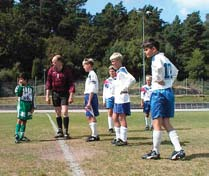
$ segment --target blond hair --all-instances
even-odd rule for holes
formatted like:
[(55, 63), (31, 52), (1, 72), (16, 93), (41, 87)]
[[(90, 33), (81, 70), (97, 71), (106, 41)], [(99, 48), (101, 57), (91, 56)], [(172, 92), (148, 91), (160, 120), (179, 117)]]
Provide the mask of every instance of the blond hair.
[(122, 61), (123, 57), (121, 53), (117, 52), (114, 52), (110, 57), (110, 61), (114, 60), (118, 60)]

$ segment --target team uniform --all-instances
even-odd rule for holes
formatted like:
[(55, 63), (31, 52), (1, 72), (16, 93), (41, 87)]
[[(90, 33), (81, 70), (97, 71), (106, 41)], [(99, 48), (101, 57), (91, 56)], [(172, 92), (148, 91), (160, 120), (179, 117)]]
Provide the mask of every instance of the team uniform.
[[(163, 53), (158, 53), (152, 57), (152, 85), (151, 106), (151, 115), (153, 120), (159, 118), (170, 118), (174, 117), (174, 94), (172, 88), (173, 82), (174, 82), (176, 78), (178, 73), (178, 69), (173, 65), (167, 57), (165, 57)], [(172, 160), (180, 159), (185, 157), (185, 153), (180, 144), (176, 130), (172, 129), (173, 130), (167, 131), (170, 139), (175, 149), (170, 158)], [(160, 157), (160, 152), (159, 154), (161, 140), (162, 136), (162, 132), (160, 129), (159, 131), (154, 129), (153, 132), (153, 148), (151, 152), (147, 154), (146, 154), (141, 158), (146, 159), (159, 159)], [(162, 85), (158, 83), (163, 80), (164, 82), (163, 86)]]
[[(152, 85), (151, 106), (151, 115), (153, 119), (160, 117), (174, 117), (174, 104), (175, 104), (173, 91), (172, 88), (173, 83), (175, 80), (178, 74), (178, 69), (171, 63), (167, 57), (165, 57), (163, 53), (160, 53), (152, 57), (152, 66), (151, 64), (152, 72)], [(160, 81), (163, 80), (165, 84), (161, 86), (158, 82)]]
[(17, 115), (18, 121), (24, 122), (24, 124), (22, 123), (17, 123), (15, 129), (15, 143), (19, 143), (21, 141), (31, 141), (26, 137), (24, 136), (26, 125), (27, 120), (33, 119), (32, 118), (32, 111), (35, 107), (34, 100), (34, 88), (29, 85), (24, 86), (20, 85), (17, 85), (15, 89), (15, 93), (17, 97), (18, 95), (17, 108)]
[(90, 93), (94, 93), (93, 98), (91, 102), (92, 109), (86, 109), (86, 116), (89, 117), (93, 116), (95, 117), (99, 115), (99, 111), (98, 110), (99, 106), (97, 94), (99, 89), (99, 84), (98, 79), (96, 74), (92, 69), (89, 73), (85, 83), (84, 98), (85, 102), (85, 106), (86, 106), (88, 102), (89, 96)]
[(16, 85), (15, 92), (16, 96), (18, 96), (17, 109), (17, 118), (21, 119), (22, 120), (28, 120), (32, 119), (32, 115), (31, 111), (34, 107), (34, 92), (33, 88), (29, 85), (25, 86), (22, 86), (18, 85), (17, 87)]
[(116, 79), (114, 83), (115, 87), (114, 92), (115, 102), (113, 111), (115, 112), (113, 113), (123, 114), (123, 113), (127, 115), (131, 115), (130, 106), (130, 97), (128, 91), (128, 90), (131, 85), (135, 83), (135, 78), (129, 73), (125, 67), (120, 67), (117, 71), (117, 75)]
[[(103, 88), (103, 105), (105, 102), (105, 105), (107, 109), (113, 109), (114, 105), (114, 82), (116, 78), (110, 77), (108, 78), (104, 81)], [(113, 121), (112, 116), (111, 118), (108, 114), (108, 125), (110, 133), (112, 131), (113, 133), (113, 126), (114, 128)]]
[(144, 103), (144, 105), (143, 112), (147, 114), (150, 113), (150, 100), (152, 92), (152, 87), (146, 84), (147, 85), (142, 86), (140, 90), (141, 92), (141, 99), (143, 99)]
[(103, 90), (103, 103), (107, 104), (106, 105), (106, 108), (109, 109), (109, 108), (113, 108), (114, 104), (114, 85), (113, 81), (114, 81), (117, 79), (115, 78), (110, 77), (104, 81)]
[[(135, 78), (129, 73), (125, 67), (121, 67), (117, 70), (117, 74), (116, 79), (114, 82), (114, 95), (115, 101), (113, 111), (114, 113), (119, 114), (131, 115), (130, 106), (130, 97), (128, 91), (129, 87), (133, 84), (135, 83)], [(119, 127), (115, 127), (116, 138), (112, 141), (113, 144), (120, 145), (127, 145), (127, 127), (121, 126)], [(117, 142), (118, 141), (120, 142)]]
[[(142, 86), (140, 90), (141, 92), (141, 98), (143, 102), (143, 112), (148, 115), (149, 115), (150, 111), (150, 100), (152, 92), (152, 88), (151, 84), (150, 86), (147, 84), (146, 84)], [(148, 120), (148, 116), (146, 117), (145, 115), (145, 123), (146, 127), (145, 128), (146, 130), (149, 129), (149, 125), (151, 130), (152, 128), (152, 123), (150, 119), (150, 126)]]

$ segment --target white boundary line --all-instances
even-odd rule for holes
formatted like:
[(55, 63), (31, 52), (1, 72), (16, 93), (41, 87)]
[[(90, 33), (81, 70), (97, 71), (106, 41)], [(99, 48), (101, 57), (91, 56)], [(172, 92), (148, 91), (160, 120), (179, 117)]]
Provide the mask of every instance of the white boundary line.
[[(58, 140), (58, 142), (63, 152), (65, 158), (68, 164), (68, 165), (72, 171), (73, 172), (73, 176), (83, 176), (85, 175), (84, 172), (79, 165), (75, 160), (73, 156), (72, 150), (71, 150), (70, 146), (67, 145), (64, 140)], [(57, 129), (56, 126), (51, 117), (47, 112), (46, 115), (47, 115), (54, 130), (56, 132)]]

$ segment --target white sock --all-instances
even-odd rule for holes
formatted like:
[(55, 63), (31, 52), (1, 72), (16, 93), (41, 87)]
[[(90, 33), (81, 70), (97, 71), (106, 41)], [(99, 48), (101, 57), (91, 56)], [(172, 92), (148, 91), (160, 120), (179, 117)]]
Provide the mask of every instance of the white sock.
[(114, 127), (113, 122), (113, 121), (112, 117), (108, 116), (108, 125), (109, 129), (110, 129)]
[(145, 117), (145, 125), (148, 126), (148, 119), (145, 115), (144, 119)]
[(127, 141), (127, 128), (122, 126), (120, 128), (120, 139), (125, 142)]
[(90, 128), (92, 132), (92, 136), (96, 137), (97, 135), (98, 137), (97, 127), (97, 123), (96, 122), (92, 122), (90, 123), (89, 124)]
[(162, 135), (162, 131), (159, 131), (153, 130), (153, 151), (156, 151), (157, 154), (161, 153), (160, 152), (160, 147)]
[(152, 124), (152, 118), (150, 116), (150, 127), (154, 126)]
[(120, 127), (114, 127), (116, 136), (116, 139), (119, 139), (120, 137)]
[(176, 130), (171, 130), (173, 131), (168, 132), (169, 137), (175, 149), (175, 151), (179, 151), (183, 149), (182, 148), (180, 144)]

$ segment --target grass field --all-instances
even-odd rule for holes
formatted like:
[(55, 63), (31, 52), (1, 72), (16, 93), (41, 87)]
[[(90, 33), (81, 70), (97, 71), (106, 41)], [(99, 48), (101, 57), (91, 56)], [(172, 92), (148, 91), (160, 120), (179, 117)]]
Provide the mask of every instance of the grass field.
[[(209, 132), (209, 117), (208, 112), (176, 112), (176, 116), (171, 122), (176, 128), (180, 138), (181, 143), (186, 152), (187, 156), (185, 160), (181, 161), (171, 161), (167, 159), (174, 150), (165, 131), (161, 146), (161, 160), (142, 160), (141, 156), (152, 148), (152, 131), (144, 131), (144, 123), (143, 114), (139, 112), (133, 112), (131, 117), (128, 118), (128, 146), (122, 147), (111, 146), (110, 142), (114, 136), (110, 136), (107, 132), (107, 122), (106, 113), (101, 113), (98, 119), (98, 128), (100, 135), (101, 141), (90, 143), (85, 142), (86, 136), (90, 134), (90, 131), (83, 113), (71, 113), (70, 128), (72, 140), (62, 141), (66, 146), (69, 146), (75, 160), (87, 176), (165, 176), (209, 176), (209, 140), (208, 136)], [(53, 139), (55, 133), (52, 125), (46, 113), (35, 113), (32, 120), (27, 123), (26, 136), (31, 139), (31, 142), (18, 144), (14, 144), (14, 132), (16, 121), (16, 113), (0, 113), (0, 176), (62, 176), (73, 175), (72, 169), (68, 167), (68, 162), (65, 158), (59, 142)], [(54, 114), (50, 114), (54, 122), (55, 121)]]

